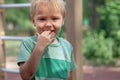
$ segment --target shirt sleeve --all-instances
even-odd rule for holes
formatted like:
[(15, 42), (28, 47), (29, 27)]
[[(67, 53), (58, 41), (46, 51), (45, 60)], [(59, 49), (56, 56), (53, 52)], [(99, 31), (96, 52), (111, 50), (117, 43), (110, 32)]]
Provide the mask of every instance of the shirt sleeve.
[(19, 63), (24, 62), (25, 62), (29, 59), (31, 52), (30, 48), (29, 43), (27, 40), (23, 40), (20, 46), (20, 50), (18, 58), (18, 60), (17, 64), (19, 65)]

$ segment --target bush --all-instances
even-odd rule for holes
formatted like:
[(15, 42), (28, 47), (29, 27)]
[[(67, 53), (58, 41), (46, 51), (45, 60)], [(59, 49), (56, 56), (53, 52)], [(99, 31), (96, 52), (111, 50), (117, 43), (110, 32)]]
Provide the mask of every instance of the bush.
[(113, 49), (114, 54), (112, 55), (116, 58), (120, 58), (120, 1), (118, 0), (105, 0), (105, 4), (101, 6), (98, 8), (97, 9), (97, 10), (100, 14), (100, 25), (99, 30), (103, 29), (104, 31), (105, 29), (106, 34), (106, 38), (112, 38), (114, 42)]
[(99, 33), (99, 34), (95, 32), (90, 33), (89, 31), (84, 38), (84, 42), (83, 40), (84, 44), (84, 46), (83, 51), (84, 55), (87, 60), (90, 60), (91, 63), (93, 63), (93, 65), (109, 64), (112, 62), (113, 62), (113, 49), (112, 51), (113, 44), (113, 40), (110, 38), (105, 38), (104, 35), (105, 37), (105, 32), (103, 31)]

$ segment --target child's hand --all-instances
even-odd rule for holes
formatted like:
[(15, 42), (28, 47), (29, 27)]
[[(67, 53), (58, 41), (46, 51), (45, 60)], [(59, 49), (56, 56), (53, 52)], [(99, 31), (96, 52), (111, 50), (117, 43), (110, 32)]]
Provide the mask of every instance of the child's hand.
[(45, 31), (41, 33), (42, 34), (37, 33), (38, 38), (37, 43), (38, 44), (44, 47), (45, 48), (55, 40), (55, 33), (50, 31)]

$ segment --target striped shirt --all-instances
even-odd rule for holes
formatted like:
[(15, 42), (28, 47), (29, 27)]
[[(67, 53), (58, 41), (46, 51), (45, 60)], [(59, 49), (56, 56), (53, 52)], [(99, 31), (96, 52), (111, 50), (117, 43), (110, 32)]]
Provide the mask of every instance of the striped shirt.
[[(71, 71), (75, 69), (76, 69), (76, 65), (74, 60), (73, 51), (71, 44), (66, 40), (62, 38), (57, 37), (57, 38), (59, 42), (58, 44), (51, 44), (48, 46), (44, 52), (42, 57), (40, 61), (40, 64), (37, 71), (35, 75), (35, 80), (68, 80), (68, 76), (70, 72)], [(18, 59), (18, 65), (20, 62), (24, 62), (28, 60), (31, 55), (31, 54), (33, 51), (37, 41), (37, 36), (32, 36), (34, 37), (29, 37), (23, 40), (21, 45), (20, 48), (20, 53)]]

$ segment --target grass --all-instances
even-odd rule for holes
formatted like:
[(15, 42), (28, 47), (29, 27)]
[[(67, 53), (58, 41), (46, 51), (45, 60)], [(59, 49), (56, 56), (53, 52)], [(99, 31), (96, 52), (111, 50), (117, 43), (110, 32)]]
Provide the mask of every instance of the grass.
[(18, 57), (19, 51), (19, 49), (21, 41), (5, 41), (5, 47), (6, 57)]

